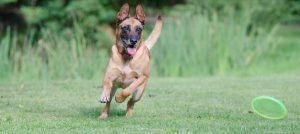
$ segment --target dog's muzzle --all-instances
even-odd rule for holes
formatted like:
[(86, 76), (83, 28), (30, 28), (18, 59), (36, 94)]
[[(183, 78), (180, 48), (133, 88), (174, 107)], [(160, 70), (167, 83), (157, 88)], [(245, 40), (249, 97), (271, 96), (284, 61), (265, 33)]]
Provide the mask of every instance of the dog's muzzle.
[(137, 48), (136, 49), (139, 38), (139, 36), (137, 35), (131, 35), (128, 39), (124, 39), (122, 40), (123, 42), (123, 46), (127, 54), (132, 57), (136, 54)]

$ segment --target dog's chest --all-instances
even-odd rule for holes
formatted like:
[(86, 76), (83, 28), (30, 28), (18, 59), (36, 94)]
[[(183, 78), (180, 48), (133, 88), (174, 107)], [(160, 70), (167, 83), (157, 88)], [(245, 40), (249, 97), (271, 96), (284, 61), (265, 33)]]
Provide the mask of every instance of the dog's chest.
[(128, 85), (138, 78), (138, 72), (129, 66), (129, 64), (126, 64), (120, 69), (121, 73), (117, 79), (117, 82), (125, 86)]
[(122, 72), (122, 75), (127, 76), (127, 77), (133, 75), (133, 73), (135, 73), (131, 67), (130, 68), (129, 64), (125, 64), (127, 65), (124, 65), (121, 72)]

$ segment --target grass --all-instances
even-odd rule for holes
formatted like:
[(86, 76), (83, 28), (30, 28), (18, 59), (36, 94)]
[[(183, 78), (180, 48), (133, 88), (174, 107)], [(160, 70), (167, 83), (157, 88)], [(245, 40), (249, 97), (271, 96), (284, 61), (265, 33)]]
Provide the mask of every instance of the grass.
[(239, 74), (256, 76), (257, 75), (271, 75), (275, 73), (276, 74), (299, 74), (300, 70), (299, 66), (300, 62), (300, 58), (299, 60), (300, 54), (299, 52), (300, 48), (300, 40), (298, 36), (296, 36), (300, 34), (300, 27), (297, 25), (283, 25), (278, 28), (278, 33), (276, 33), (274, 38), (272, 42), (272, 47), (269, 48), (265, 53), (265, 54), (257, 58), (252, 64), (245, 68), (243, 68), (237, 71)]
[[(68, 35), (71, 37), (60, 37), (60, 35), (52, 34), (51, 30), (42, 29), (43, 35), (35, 44), (26, 42), (27, 38), (32, 38), (30, 37), (24, 37), (22, 41), (23, 44), (17, 44), (18, 37), (16, 33), (8, 29), (8, 31), (3, 38), (0, 38), (0, 58), (2, 62), (0, 62), (0, 80), (28, 80), (71, 79), (93, 79), (98, 76), (102, 76), (101, 75), (103, 71), (106, 66), (108, 59), (108, 55), (107, 50), (103, 49), (97, 49), (96, 46), (92, 47), (88, 45), (86, 40), (82, 32), (82, 29), (78, 28), (81, 26), (76, 26), (73, 30), (74, 34)], [(15, 46), (23, 46), (23, 48), (21, 49)]]
[[(300, 76), (283, 76), (256, 77), (248, 78), (226, 77), (194, 78), (152, 78), (142, 99), (135, 107), (134, 116), (131, 118), (124, 118), (126, 105), (113, 102), (111, 110), (111, 116), (106, 120), (97, 120), (98, 115), (104, 105), (97, 103), (100, 92), (99, 85), (99, 81), (88, 81), (84, 80), (72, 81), (48, 81), (0, 82), (0, 133), (300, 133), (300, 103), (299, 105)], [(267, 95), (276, 97), (284, 102), (288, 110), (288, 116), (281, 120), (268, 120), (249, 112), (251, 99), (260, 95)]]
[(232, 15), (223, 20), (221, 15), (214, 14), (211, 20), (208, 16), (202, 15), (174, 18), (171, 20), (166, 20), (160, 38), (153, 51), (153, 68), (155, 73), (164, 76), (187, 76), (210, 75), (223, 75), (228, 73), (228, 72), (249, 66), (258, 56), (262, 55), (271, 47), (270, 43), (273, 39), (273, 35), (277, 30), (277, 25), (270, 31), (260, 31), (258, 35), (251, 35), (254, 33), (247, 34), (247, 28), (250, 23), (250, 21), (247, 15), (242, 16), (238, 19)]

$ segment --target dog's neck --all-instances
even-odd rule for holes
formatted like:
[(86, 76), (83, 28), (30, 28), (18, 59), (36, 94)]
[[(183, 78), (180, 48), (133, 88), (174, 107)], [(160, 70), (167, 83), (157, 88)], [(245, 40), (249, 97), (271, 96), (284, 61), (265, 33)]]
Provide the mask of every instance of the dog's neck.
[(126, 62), (131, 61), (129, 60), (133, 59), (133, 56), (130, 55), (126, 53), (122, 53), (124, 54), (120, 54), (122, 55), (122, 59)]

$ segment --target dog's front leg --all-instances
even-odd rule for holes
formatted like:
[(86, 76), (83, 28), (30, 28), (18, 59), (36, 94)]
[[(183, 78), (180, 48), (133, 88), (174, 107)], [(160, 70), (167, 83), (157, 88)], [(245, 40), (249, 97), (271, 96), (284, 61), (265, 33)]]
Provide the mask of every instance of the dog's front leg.
[(126, 98), (132, 94), (143, 82), (144, 84), (144, 82), (147, 78), (147, 76), (143, 75), (141, 76), (136, 80), (133, 82), (126, 88), (115, 96), (115, 100), (119, 103), (120, 103), (124, 102)]
[[(113, 97), (117, 88), (113, 86), (113, 80), (118, 76), (119, 72), (117, 71), (112, 71), (108, 73), (104, 76), (103, 83), (103, 89), (102, 94), (100, 98), (100, 102), (102, 103), (106, 103), (104, 108), (99, 117), (99, 119), (104, 119), (108, 117), (109, 110), (112, 97)], [(109, 77), (110, 76), (112, 77)]]
[(102, 83), (103, 87), (102, 96), (101, 94), (100, 101), (102, 103), (106, 103), (110, 101), (112, 88), (113, 86), (113, 81), (120, 75), (120, 71), (117, 69), (116, 69), (111, 68), (107, 69), (107, 71), (105, 75)]
[(108, 117), (109, 110), (110, 106), (111, 98), (112, 94), (111, 96), (112, 88), (112, 81), (107, 77), (105, 77), (103, 81), (103, 89), (102, 94), (100, 98), (100, 102), (102, 103), (106, 103), (104, 108), (99, 117), (99, 119), (104, 119)]
[(100, 102), (102, 103), (106, 103), (110, 101), (110, 95), (112, 88), (112, 80), (111, 80), (107, 77), (105, 77), (103, 81), (103, 89), (102, 94), (100, 98)]

